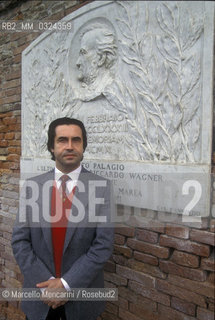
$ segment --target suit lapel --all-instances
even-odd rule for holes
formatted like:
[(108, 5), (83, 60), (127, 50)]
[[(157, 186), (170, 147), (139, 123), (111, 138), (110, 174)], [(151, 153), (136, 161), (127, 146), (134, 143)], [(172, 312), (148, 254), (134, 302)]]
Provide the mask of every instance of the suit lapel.
[(51, 254), (53, 254), (52, 244), (51, 231), (51, 225), (50, 221), (51, 213), (51, 203), (52, 193), (54, 178), (54, 170), (48, 172), (46, 176), (40, 181), (40, 189), (41, 187), (40, 194), (40, 201), (41, 199), (40, 208), (41, 215), (40, 218), (40, 222), (44, 238), (48, 248)]

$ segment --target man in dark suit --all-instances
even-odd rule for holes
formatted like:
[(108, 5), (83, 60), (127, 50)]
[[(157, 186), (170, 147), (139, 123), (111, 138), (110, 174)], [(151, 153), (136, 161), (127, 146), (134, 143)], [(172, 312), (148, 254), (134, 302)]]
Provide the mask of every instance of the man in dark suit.
[[(83, 154), (87, 145), (87, 137), (85, 128), (82, 122), (76, 119), (60, 118), (55, 120), (50, 124), (48, 134), (48, 148), (56, 165), (54, 170), (27, 180), (21, 193), (19, 214), (13, 230), (12, 243), (14, 255), (24, 276), (23, 288), (41, 288), (41, 290), (61, 289), (69, 291), (73, 288), (100, 288), (104, 287), (103, 268), (105, 263), (111, 256), (113, 240), (113, 230), (110, 219), (112, 212), (113, 204), (111, 196), (111, 189), (109, 181), (98, 176), (84, 169), (81, 165)], [(51, 299), (40, 301), (22, 301), (22, 308), (28, 320), (95, 320), (104, 309), (104, 301), (68, 301)]]

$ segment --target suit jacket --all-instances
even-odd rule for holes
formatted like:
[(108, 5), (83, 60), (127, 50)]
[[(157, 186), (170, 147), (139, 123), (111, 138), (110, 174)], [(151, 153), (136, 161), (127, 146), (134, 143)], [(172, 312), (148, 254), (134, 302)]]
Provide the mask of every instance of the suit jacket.
[[(62, 276), (71, 288), (100, 288), (104, 286), (103, 271), (104, 264), (109, 258), (112, 252), (113, 238), (113, 228), (110, 222), (113, 205), (110, 182), (82, 168), (74, 196), (70, 215), (74, 219), (69, 219), (65, 239), (62, 261)], [(19, 214), (14, 227), (12, 238), (12, 246), (15, 257), (24, 277), (23, 288), (35, 288), (37, 283), (42, 282), (47, 280), (55, 274), (55, 270), (53, 256), (50, 220), (51, 198), (54, 176), (54, 170), (28, 180), (21, 193), (20, 206)], [(86, 320), (95, 319), (104, 309), (104, 301), (68, 301), (65, 305), (65, 309), (67, 320)], [(49, 308), (43, 301), (22, 301), (21, 305), (22, 309), (27, 316), (29, 320), (42, 320), (46, 318)], [(94, 222), (95, 216), (102, 220), (106, 217), (107, 221), (106, 223), (100, 221)], [(99, 200), (103, 197), (104, 201)], [(76, 219), (81, 221), (74, 222)]]

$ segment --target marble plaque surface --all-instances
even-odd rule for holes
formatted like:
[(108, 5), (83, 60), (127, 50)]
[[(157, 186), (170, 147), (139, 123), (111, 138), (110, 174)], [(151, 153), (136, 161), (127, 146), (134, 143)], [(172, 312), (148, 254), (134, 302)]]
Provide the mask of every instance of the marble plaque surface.
[[(46, 149), (48, 123), (59, 117), (66, 116), (80, 118), (84, 123), (88, 133), (88, 145), (84, 158), (86, 166), (100, 174), (106, 172), (106, 176), (114, 181), (116, 198), (118, 203), (157, 210), (180, 212), (186, 208), (186, 202), (181, 201), (180, 195), (186, 181), (198, 181), (201, 186), (201, 198), (192, 209), (205, 214), (209, 212), (210, 192), (210, 175), (212, 128), (212, 110), (213, 14), (214, 6), (213, 2), (197, 1), (95, 1), (85, 6), (61, 20), (66, 27), (62, 30), (46, 31), (39, 37), (22, 53), (22, 154), (21, 167), (22, 173), (39, 174), (41, 166), (47, 170), (53, 163)], [(175, 206), (170, 198), (161, 193), (168, 181), (172, 181), (177, 187), (173, 197)], [(143, 196), (147, 191), (155, 194), (152, 198)], [(123, 165), (123, 180), (117, 174), (122, 173), (119, 167)], [(153, 191), (156, 185), (160, 187)]]

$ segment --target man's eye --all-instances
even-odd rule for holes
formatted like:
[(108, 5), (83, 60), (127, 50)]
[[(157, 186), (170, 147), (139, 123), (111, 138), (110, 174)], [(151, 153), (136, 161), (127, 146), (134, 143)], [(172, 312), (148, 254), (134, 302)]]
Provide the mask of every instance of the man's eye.
[(63, 143), (67, 142), (67, 139), (63, 138), (59, 138), (58, 141), (58, 142)]

